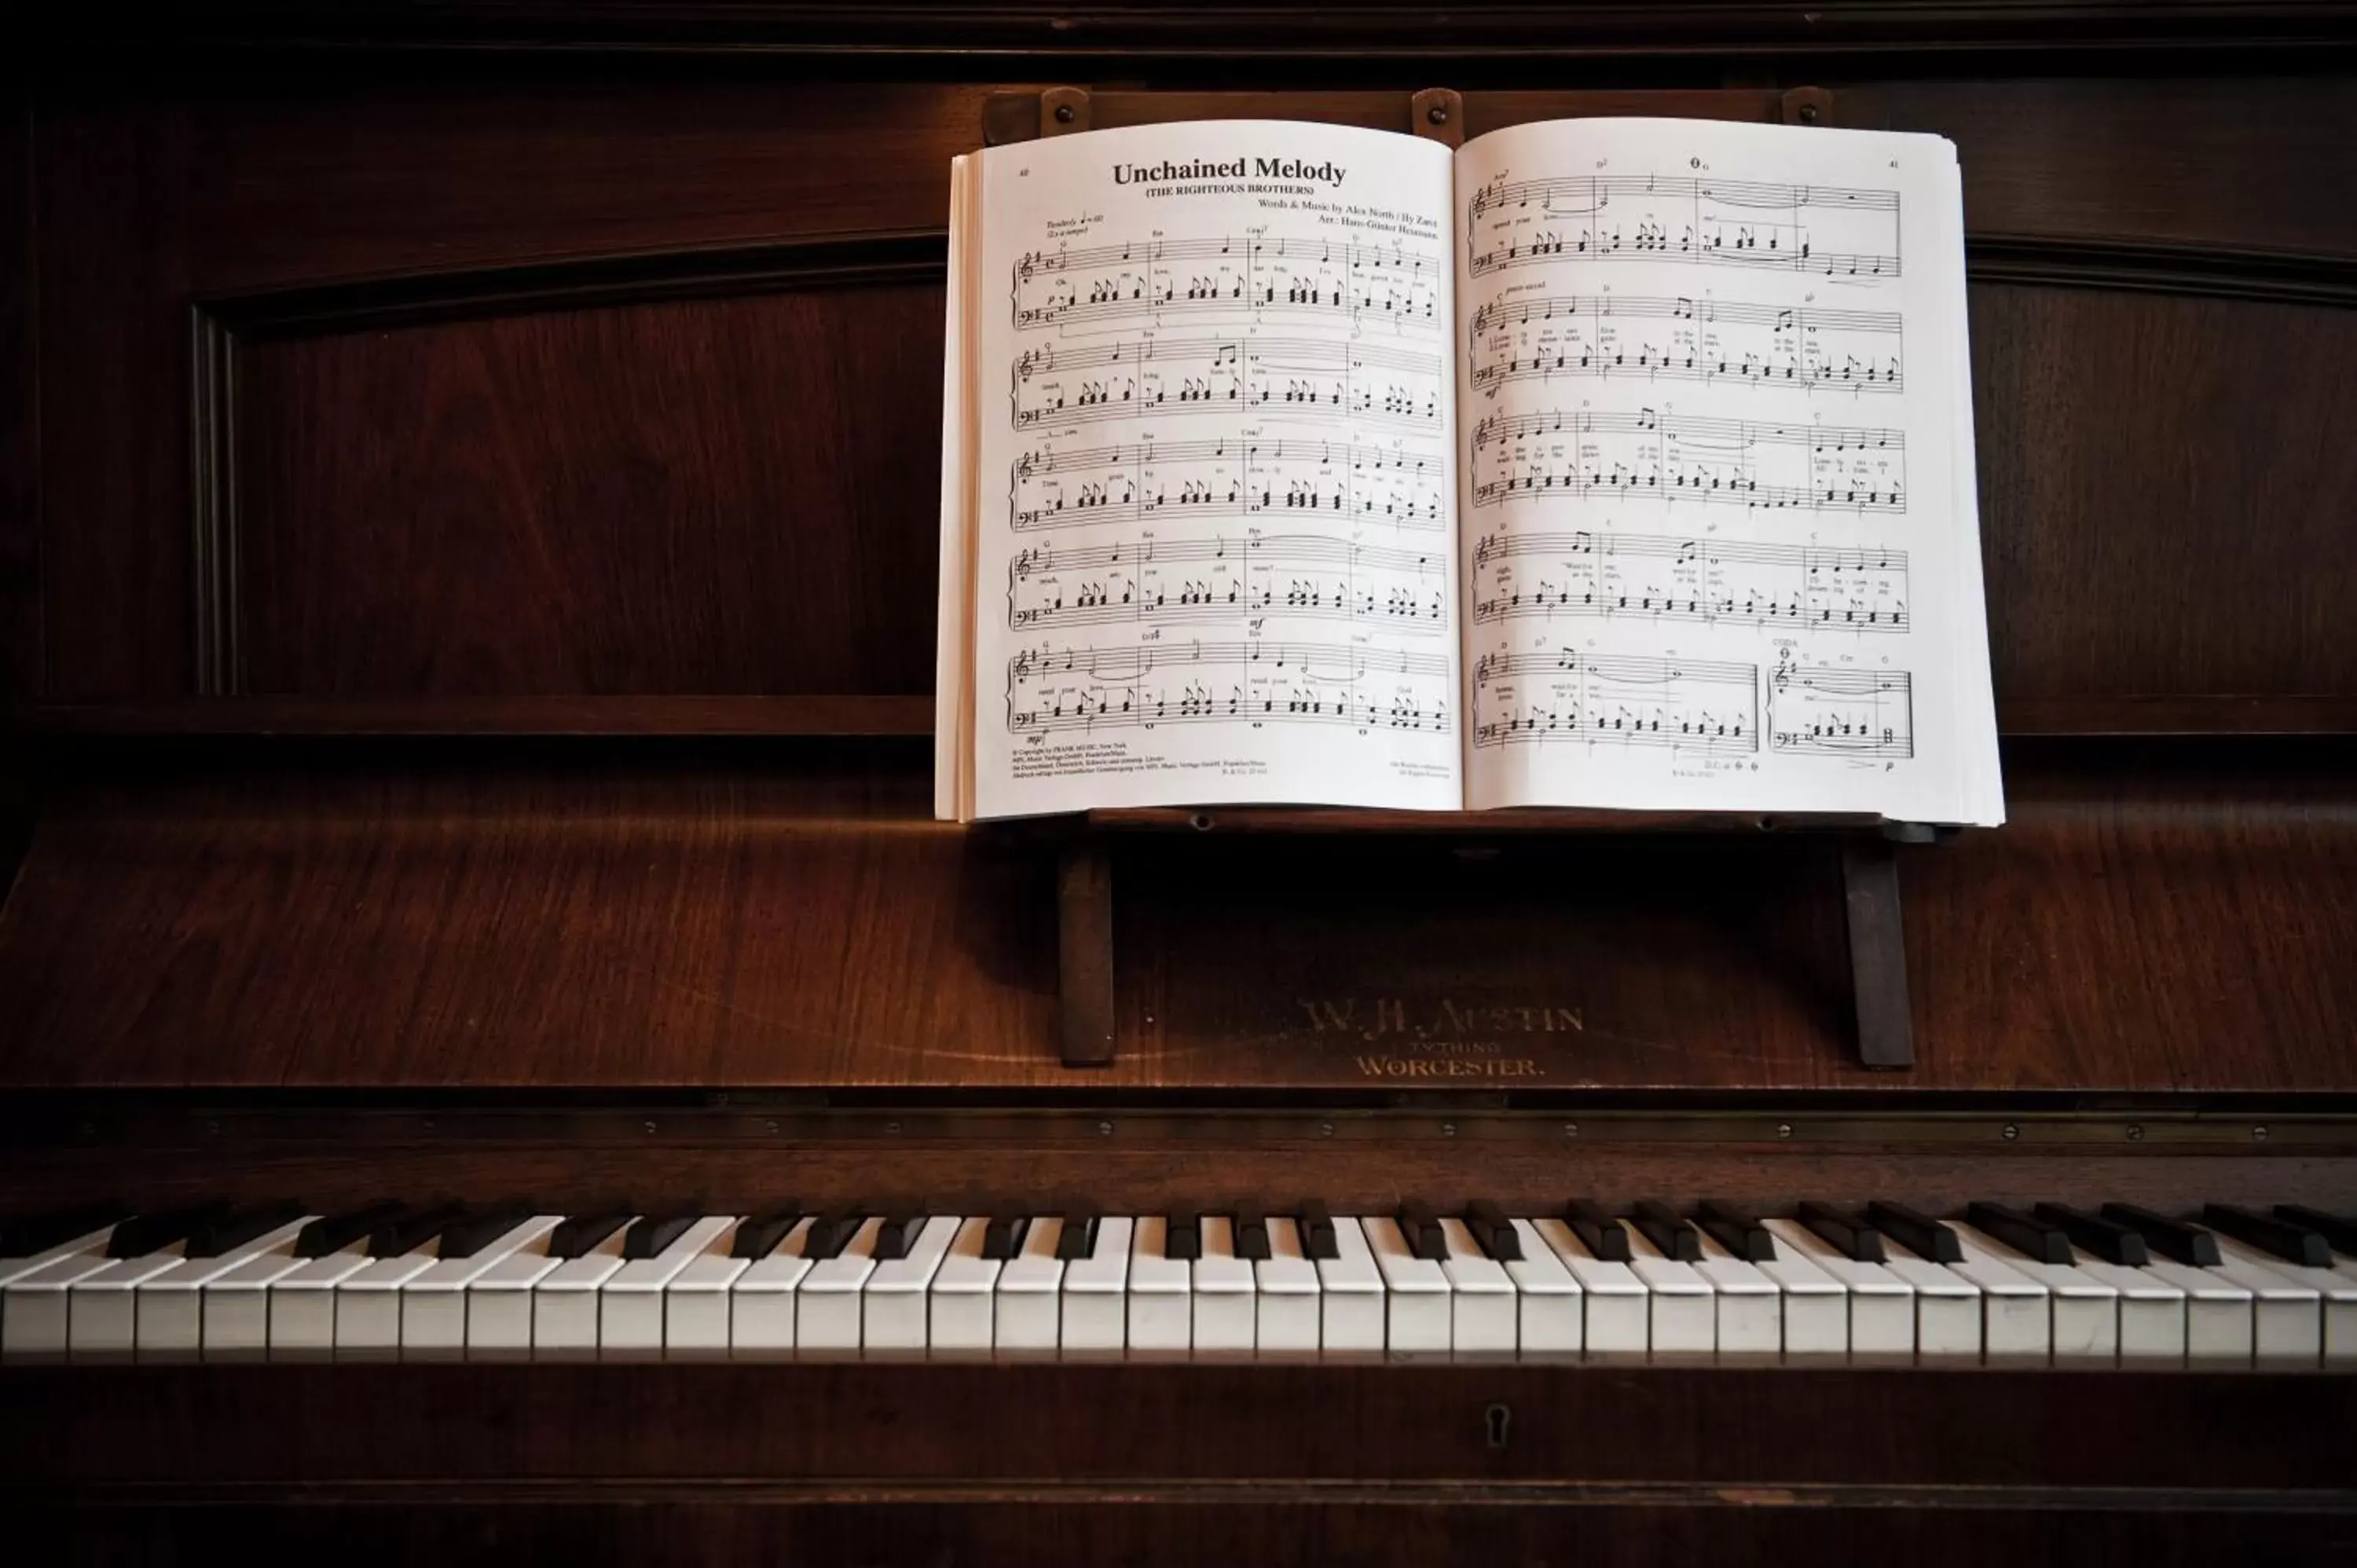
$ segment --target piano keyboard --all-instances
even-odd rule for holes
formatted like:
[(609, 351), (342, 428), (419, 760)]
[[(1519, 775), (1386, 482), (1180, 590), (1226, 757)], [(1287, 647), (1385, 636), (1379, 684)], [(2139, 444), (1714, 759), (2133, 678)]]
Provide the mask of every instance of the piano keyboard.
[(1330, 1213), (1325, 1206), (1126, 1216), (1007, 1206), (988, 1212), (536, 1213), (519, 1208), (378, 1205), (338, 1215), (217, 1204), (149, 1215), (88, 1209), (0, 1228), (0, 1351), (12, 1358), (518, 1358), (904, 1354), (1091, 1357), (1379, 1354), (1908, 1359), (2076, 1365), (2255, 1364), (2281, 1368), (2357, 1363), (2357, 1219), (2288, 1205), (2263, 1210), (2212, 1205), (2188, 1219), (2131, 1207), (1975, 1204), (1944, 1220), (1885, 1202), (1853, 1210), (1816, 1202), (1769, 1218), (1713, 1202), (1685, 1210), (1650, 1201), (1620, 1210), (1577, 1199), (1553, 1214), (1511, 1214), (1486, 1201), (1450, 1210), (1410, 1201), (1390, 1214)]

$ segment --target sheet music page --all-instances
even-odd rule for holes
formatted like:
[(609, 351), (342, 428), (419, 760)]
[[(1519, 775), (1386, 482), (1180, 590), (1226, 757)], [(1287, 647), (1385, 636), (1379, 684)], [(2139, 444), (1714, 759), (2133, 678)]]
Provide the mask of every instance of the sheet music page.
[(1520, 126), (1470, 142), (1458, 159), (1460, 535), (1465, 590), (1469, 804), (1863, 812), (1948, 822), (2000, 819), (1964, 365), (1961, 206), (1953, 148), (1935, 137), (1679, 121), (1587, 121)]
[(1297, 123), (1211, 122), (1128, 128), (995, 148), (979, 155), (972, 558), (976, 603), (971, 672), (975, 815), (992, 816), (1157, 804), (1283, 801), (1456, 810), (1462, 800), (1454, 505), (1450, 152), (1396, 134)]

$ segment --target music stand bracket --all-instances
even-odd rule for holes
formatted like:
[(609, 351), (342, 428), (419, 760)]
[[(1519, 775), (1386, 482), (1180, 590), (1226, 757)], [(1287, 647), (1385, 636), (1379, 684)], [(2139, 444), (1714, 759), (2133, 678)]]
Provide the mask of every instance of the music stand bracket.
[(1100, 811), (1071, 820), (1059, 836), (1059, 938), (1061, 1058), (1067, 1068), (1105, 1066), (1114, 1058), (1116, 1026), (1113, 839), (1119, 832), (1214, 831), (1297, 836), (1335, 833), (1519, 836), (1567, 833), (1799, 832), (1831, 838), (1839, 844), (1858, 1060), (1869, 1069), (1910, 1069), (1915, 1058), (1899, 872), (1899, 845), (1943, 843), (1960, 831), (1949, 826), (1844, 816), (1764, 818), (1759, 816), (1525, 811), (1471, 813), (1421, 813), (1308, 808), (1168, 809)]

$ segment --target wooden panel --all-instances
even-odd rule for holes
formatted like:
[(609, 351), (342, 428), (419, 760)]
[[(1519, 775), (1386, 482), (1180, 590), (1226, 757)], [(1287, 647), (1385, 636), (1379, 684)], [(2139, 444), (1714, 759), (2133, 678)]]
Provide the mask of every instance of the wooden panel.
[[(0, 1369), (0, 1470), (18, 1485), (71, 1477), (87, 1486), (154, 1479), (186, 1484), (535, 1482), (592, 1477), (622, 1485), (723, 1477), (734, 1482), (1203, 1482), (1232, 1478), (1340, 1484), (1456, 1480), (1476, 1487), (1562, 1483), (2195, 1488), (2343, 1492), (2357, 1427), (2357, 1376), (2244, 1371), (1664, 1366), (1567, 1360), (1452, 1363), (1446, 1357), (1418, 1361), (860, 1362), (117, 1367)], [(1496, 1402), (1512, 1412), (1506, 1446), (1491, 1446), (1484, 1410)], [(1809, 1440), (1795, 1441), (1793, 1411), (1809, 1412)]]
[(2357, 355), (2357, 310), (1990, 285), (1971, 290), (1983, 540), (1994, 672), (2001, 702), (2103, 695), (2357, 693), (2357, 640), (2347, 634), (2347, 607), (2357, 600), (2357, 446), (2337, 435), (2357, 424), (2357, 387), (2344, 369)]
[(1904, 1562), (1917, 1568), (2135, 1563), (2139, 1568), (2236, 1561), (2332, 1562), (2357, 1526), (2338, 1499), (2184, 1493), (1979, 1495), (1960, 1509), (1942, 1488), (1908, 1495), (1701, 1488), (1661, 1496), (1629, 1487), (1552, 1497), (1519, 1487), (1492, 1495), (1458, 1487), (1340, 1488), (1270, 1486), (1200, 1492), (1132, 1483), (1103, 1489), (957, 1488), (769, 1493), (754, 1489), (583, 1487), (560, 1496), (466, 1492), (391, 1499), (376, 1489), (306, 1496), (312, 1507), (264, 1500), (259, 1492), (189, 1497), (136, 1491), (28, 1495), (12, 1505), (16, 1536), (45, 1563), (206, 1563), (251, 1552), (257, 1539), (289, 1555), (350, 1565), (475, 1560), (511, 1553), (526, 1541), (533, 1556), (581, 1565), (670, 1559), (775, 1562), (1173, 1565), (1241, 1561), (1279, 1568), (1447, 1562), (1554, 1563), (1570, 1540), (1584, 1568), (1646, 1568), (1664, 1563)]
[[(225, 773), (177, 784), (84, 784), (42, 827), (0, 926), (0, 989), (16, 1019), (0, 1070), (14, 1084), (1071, 1084), (1055, 1061), (1053, 846), (930, 823), (921, 753), (911, 748), (743, 769), (553, 759), (409, 773)], [(1838, 890), (1830, 847), (1782, 841), (1523, 843), (1483, 860), (1480, 844), (1183, 841), (1126, 848), (1116, 865), (1120, 1059), (1088, 1083), (1511, 1090), (1569, 1087), (2326, 1090), (2355, 1084), (2341, 1023), (2357, 1013), (2357, 975), (2340, 958), (2357, 934), (2357, 838), (2346, 809), (2344, 758), (2309, 751), (2222, 767), (2168, 754), (2014, 755), (2009, 826), (1903, 858), (1920, 1068), (1895, 1079), (1853, 1065)]]
[(942, 301), (938, 288), (893, 285), (574, 311), (260, 343), (238, 350), (236, 617), (246, 691), (313, 696), (508, 696), (586, 693), (907, 693), (931, 691), (938, 477), (907, 456), (938, 446)]

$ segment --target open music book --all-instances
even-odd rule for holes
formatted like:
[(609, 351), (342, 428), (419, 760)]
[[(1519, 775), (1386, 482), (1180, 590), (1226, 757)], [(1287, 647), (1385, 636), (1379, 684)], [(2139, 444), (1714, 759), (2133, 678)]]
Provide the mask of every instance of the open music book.
[(1404, 134), (1305, 123), (1197, 121), (1048, 138), (958, 158), (952, 166), (935, 808), (956, 820), (1147, 805), (1280, 802), (1443, 811), (1530, 806), (1877, 814), (1895, 820), (1995, 824), (2002, 816), (1975, 492), (1959, 176), (1951, 144), (1933, 136), (1662, 119), (1525, 124), (1450, 148)]

